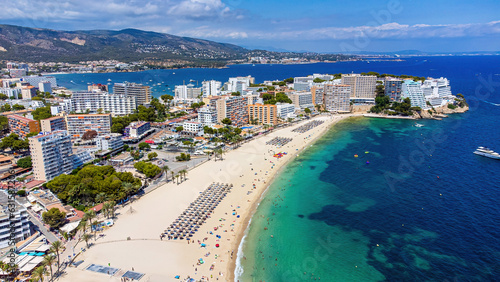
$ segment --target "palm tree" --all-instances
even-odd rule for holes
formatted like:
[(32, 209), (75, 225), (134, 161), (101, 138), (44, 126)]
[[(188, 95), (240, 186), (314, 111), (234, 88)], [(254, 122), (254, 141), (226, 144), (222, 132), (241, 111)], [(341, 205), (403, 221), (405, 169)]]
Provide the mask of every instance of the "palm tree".
[(187, 170), (183, 169), (184, 170), (179, 171), (179, 173), (184, 179), (185, 181), (186, 179), (186, 177), (185, 177), (187, 173)]
[(177, 179), (177, 185), (179, 185), (179, 174), (175, 175), (175, 176)]
[(97, 222), (93, 221), (95, 222), (91, 221), (95, 218), (96, 218), (96, 214), (94, 210), (88, 210), (85, 214), (86, 219), (88, 219), (90, 223), (90, 226), (93, 227), (94, 227), (94, 237), (96, 233), (95, 223)]
[(114, 201), (109, 201), (108, 213), (113, 219), (115, 215), (115, 210), (116, 202)]
[(219, 155), (219, 159), (222, 160), (223, 160), (223, 156), (222, 158), (224, 152), (222, 148), (218, 148), (214, 150), (215, 156)]
[(171, 171), (171, 174), (172, 182), (176, 181), (175, 180), (175, 178), (174, 173), (175, 175), (174, 171)]
[(170, 168), (166, 165), (162, 167), (162, 169), (165, 173), (165, 175), (168, 182), (168, 180), (167, 173), (169, 169)]
[(89, 248), (88, 240), (89, 241), (91, 239), (92, 235), (90, 234), (83, 234), (82, 238), (86, 243), (87, 248)]
[(82, 229), (84, 234), (86, 233), (86, 229), (88, 225), (88, 223), (85, 217), (85, 215), (80, 222), (78, 227), (81, 231)]
[(45, 266), (39, 266), (34, 270), (32, 274), (32, 278), (36, 280), (34, 281), (39, 281), (43, 282), (44, 280), (44, 275), (46, 274), (46, 270)]
[(52, 265), (54, 264), (56, 257), (51, 255), (52, 254), (47, 254), (49, 255), (44, 256), (43, 261), (44, 265), (49, 266), (50, 270), (51, 278), (52, 281), (53, 275)]
[(51, 246), (50, 251), (56, 254), (57, 256), (57, 260), (58, 270), (60, 267), (60, 256), (59, 252), (62, 250), (63, 246), (61, 242), (62, 241), (56, 241), (51, 244)]
[(109, 218), (109, 211), (110, 207), (109, 202), (107, 202), (103, 204), (103, 208), (102, 209), (103, 215), (107, 218)]
[(96, 195), (96, 202), (98, 203), (102, 203), (106, 201), (107, 199), (107, 195), (104, 193), (100, 193)]

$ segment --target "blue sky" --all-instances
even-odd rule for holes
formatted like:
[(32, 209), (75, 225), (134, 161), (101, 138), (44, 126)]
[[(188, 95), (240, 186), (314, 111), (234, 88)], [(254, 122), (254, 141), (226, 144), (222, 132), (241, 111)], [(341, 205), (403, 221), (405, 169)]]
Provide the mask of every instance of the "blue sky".
[(72, 30), (135, 28), (236, 44), (250, 48), (264, 48), (282, 50), (328, 52), (420, 50), (430, 52), (489, 51), (500, 51), (500, 0), (471, 1), (455, 0), (379, 0), (353, 1), (318, 0), (314, 1), (294, 0), (280, 1), (266, 0), (120, 0), (60, 0), (56, 1), (42, 0), (0, 0), (3, 11), (0, 22), (4, 24), (12, 24), (33, 27)]

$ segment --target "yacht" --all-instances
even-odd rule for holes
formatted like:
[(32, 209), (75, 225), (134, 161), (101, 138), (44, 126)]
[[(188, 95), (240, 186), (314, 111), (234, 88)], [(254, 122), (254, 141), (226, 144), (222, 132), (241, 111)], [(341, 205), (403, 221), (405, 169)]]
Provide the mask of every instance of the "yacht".
[(499, 159), (500, 161), (500, 154), (488, 148), (482, 147), (480, 147), (473, 152), (475, 154), (491, 158), (495, 159)]
[(417, 127), (422, 127), (425, 125), (417, 123), (414, 125)]

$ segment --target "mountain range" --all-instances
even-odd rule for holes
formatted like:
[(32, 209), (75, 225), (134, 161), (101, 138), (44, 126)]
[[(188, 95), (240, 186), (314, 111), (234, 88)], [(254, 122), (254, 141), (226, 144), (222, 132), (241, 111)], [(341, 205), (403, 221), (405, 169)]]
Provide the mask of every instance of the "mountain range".
[(131, 29), (126, 29), (117, 31), (107, 30), (73, 31), (63, 31), (7, 25), (0, 25), (0, 60), (12, 60), (28, 62), (45, 62), (49, 61), (60, 62), (74, 62), (94, 60), (111, 59), (127, 62), (143, 60), (176, 61), (202, 61), (227, 60), (240, 58), (250, 50), (234, 45), (193, 38), (175, 36), (168, 34)]

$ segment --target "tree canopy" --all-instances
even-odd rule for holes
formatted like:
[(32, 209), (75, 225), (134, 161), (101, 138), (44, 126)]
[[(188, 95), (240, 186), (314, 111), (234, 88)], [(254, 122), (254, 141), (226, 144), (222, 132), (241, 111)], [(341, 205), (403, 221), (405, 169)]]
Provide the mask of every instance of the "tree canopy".
[[(103, 166), (87, 165), (74, 174), (69, 175), (65, 174), (61, 174), (46, 184), (46, 187), (55, 194), (64, 204), (69, 204), (78, 209), (82, 210), (86, 207), (93, 206), (96, 202), (96, 196), (101, 193), (104, 193), (108, 199), (117, 201), (118, 202), (135, 193), (141, 187), (142, 183), (138, 178), (134, 178), (131, 172), (116, 172), (112, 166)], [(131, 184), (134, 189), (126, 188)]]
[(22, 158), (17, 161), (17, 166), (24, 168), (28, 168), (32, 167), (32, 160), (31, 156), (26, 157)]
[(42, 216), (44, 223), (48, 224), (51, 228), (58, 228), (64, 224), (66, 220), (66, 214), (62, 212), (57, 208), (52, 208), (48, 211), (43, 213)]
[(138, 148), (141, 150), (149, 150), (151, 147), (148, 143), (142, 142), (140, 144), (139, 142)]
[(13, 133), (8, 136), (3, 138), (0, 143), (0, 149), (5, 149), (9, 148), (14, 151), (26, 150), (29, 149), (29, 143), (27, 139), (26, 140), (20, 139), (18, 135), (14, 133)]
[(141, 161), (134, 164), (134, 168), (135, 168), (140, 172), (146, 175), (146, 177), (151, 178), (152, 178), (158, 175), (163, 170), (157, 166), (148, 162)]
[(32, 112), (33, 117), (35, 120), (39, 120), (46, 119), (52, 117), (50, 106), (48, 106), (44, 107), (38, 108)]

